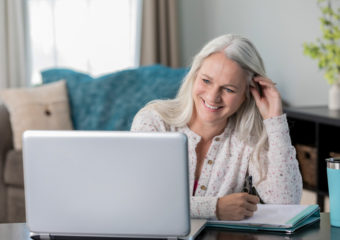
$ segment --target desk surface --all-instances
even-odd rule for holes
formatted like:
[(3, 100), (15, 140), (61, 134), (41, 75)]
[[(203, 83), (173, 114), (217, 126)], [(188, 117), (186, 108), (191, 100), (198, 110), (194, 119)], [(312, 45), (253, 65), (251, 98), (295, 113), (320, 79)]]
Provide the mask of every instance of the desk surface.
[[(329, 220), (329, 213), (321, 213), (321, 221), (303, 229), (302, 229), (291, 235), (282, 235), (270, 233), (258, 232), (246, 232), (226, 230), (208, 228), (202, 231), (200, 235), (195, 240), (221, 240), (225, 239), (242, 240), (261, 240), (292, 239), (321, 240), (319, 239), (325, 240), (332, 239), (330, 240), (340, 239), (340, 228), (330, 227)], [(0, 224), (0, 240), (31, 240), (29, 236), (29, 231), (25, 223), (16, 223), (14, 224)]]

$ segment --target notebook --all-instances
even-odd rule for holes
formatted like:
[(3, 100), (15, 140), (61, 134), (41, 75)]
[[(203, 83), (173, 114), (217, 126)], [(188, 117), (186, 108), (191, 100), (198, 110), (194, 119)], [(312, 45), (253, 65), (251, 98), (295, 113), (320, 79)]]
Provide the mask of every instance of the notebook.
[(258, 209), (252, 217), (239, 221), (208, 221), (207, 226), (212, 227), (218, 227), (234, 229), (245, 230), (253, 230), (272, 231), (279, 232), (292, 233), (298, 229), (311, 224), (320, 220), (320, 210), (318, 205), (288, 205), (266, 204), (258, 204)]
[(188, 237), (191, 224), (201, 225), (197, 231), (202, 229), (204, 222), (190, 223), (190, 216), (187, 147), (187, 139), (184, 134), (176, 133), (147, 133), (92, 131), (25, 131), (23, 139), (24, 181), (25, 187), (26, 215), (27, 225), (34, 236), (76, 236), (152, 238), (169, 238)]

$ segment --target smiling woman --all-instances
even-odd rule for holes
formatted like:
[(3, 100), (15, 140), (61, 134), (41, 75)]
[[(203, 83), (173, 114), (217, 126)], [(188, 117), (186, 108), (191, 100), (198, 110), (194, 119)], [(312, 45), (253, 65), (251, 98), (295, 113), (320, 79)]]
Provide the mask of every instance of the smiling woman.
[[(190, 190), (192, 194), (191, 201), (191, 217), (216, 218), (227, 220), (239, 220), (253, 215), (260, 200), (266, 203), (286, 204), (299, 203), (302, 191), (302, 181), (294, 148), (291, 144), (286, 116), (282, 111), (281, 97), (273, 82), (266, 75), (262, 59), (253, 44), (247, 39), (238, 35), (227, 34), (217, 38), (208, 43), (195, 57), (190, 70), (185, 78), (175, 99), (154, 101), (145, 106), (135, 117), (131, 129), (133, 131), (181, 132), (187, 135), (188, 141)], [(251, 175), (256, 189), (255, 196), (247, 193), (243, 192), (246, 181)]]
[(206, 58), (197, 74), (197, 76), (193, 86), (193, 97), (195, 109), (192, 117), (189, 123), (190, 128), (196, 132), (201, 127), (207, 124), (212, 128), (224, 129), (228, 118), (233, 115), (243, 102), (245, 98), (246, 84), (246, 80), (247, 76), (240, 66), (235, 62), (225, 57), (225, 54), (218, 52)]
[(40, 71), (47, 68), (56, 67), (63, 67), (74, 68), (95, 75), (103, 74), (125, 68), (138, 66), (139, 57), (139, 39), (141, 7), (141, 0), (85, 0), (28, 0), (29, 30), (29, 34), (31, 47), (32, 83), (40, 83)]

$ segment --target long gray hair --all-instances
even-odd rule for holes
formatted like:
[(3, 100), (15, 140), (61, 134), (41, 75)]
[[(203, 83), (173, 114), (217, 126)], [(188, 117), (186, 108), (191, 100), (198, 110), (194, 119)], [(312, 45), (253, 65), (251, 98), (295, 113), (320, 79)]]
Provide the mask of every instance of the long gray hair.
[(265, 168), (261, 167), (264, 163), (260, 155), (261, 149), (268, 149), (268, 137), (265, 130), (262, 117), (257, 107), (254, 99), (249, 90), (250, 85), (253, 85), (252, 78), (256, 75), (266, 76), (264, 65), (261, 57), (253, 44), (247, 39), (239, 35), (231, 34), (227, 34), (216, 38), (206, 44), (198, 54), (194, 57), (191, 68), (183, 81), (176, 98), (168, 100), (155, 100), (146, 105), (141, 111), (148, 109), (153, 109), (157, 111), (165, 122), (171, 125), (180, 127), (188, 124), (192, 117), (194, 104), (192, 96), (192, 89), (199, 70), (204, 60), (211, 55), (218, 52), (224, 53), (226, 57), (236, 62), (247, 74), (247, 79), (246, 98), (238, 110), (228, 120), (228, 125), (231, 123), (240, 140), (253, 145), (253, 151), (251, 160), (259, 171), (260, 175), (260, 181), (264, 179), (267, 174)]

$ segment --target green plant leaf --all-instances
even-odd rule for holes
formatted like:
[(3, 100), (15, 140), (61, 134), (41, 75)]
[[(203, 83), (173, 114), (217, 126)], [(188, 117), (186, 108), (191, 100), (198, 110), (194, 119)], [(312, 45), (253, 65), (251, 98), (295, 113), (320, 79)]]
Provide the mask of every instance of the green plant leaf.
[(326, 7), (321, 8), (321, 12), (325, 15), (330, 15), (331, 17), (334, 13), (334, 12), (330, 7), (326, 6)]
[(332, 84), (339, 81), (340, 71), (340, 8), (336, 8), (336, 13), (331, 4), (331, 0), (317, 0), (318, 5), (321, 12), (322, 12), (323, 16), (319, 18), (320, 23), (320, 27), (322, 34), (322, 38), (317, 38), (315, 42), (303, 43), (303, 51), (304, 55), (308, 56), (314, 59), (318, 60), (318, 67), (324, 71), (324, 76), (328, 83)]

